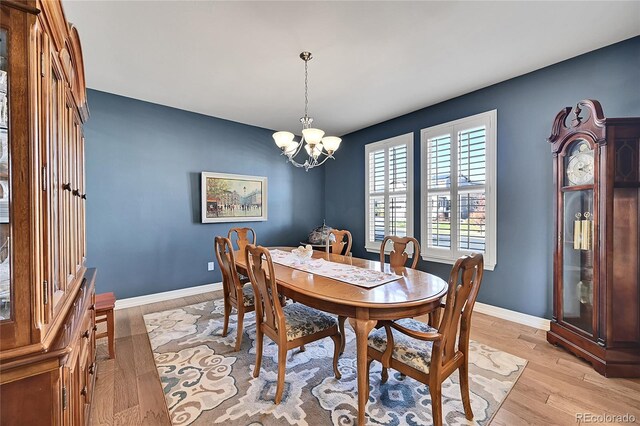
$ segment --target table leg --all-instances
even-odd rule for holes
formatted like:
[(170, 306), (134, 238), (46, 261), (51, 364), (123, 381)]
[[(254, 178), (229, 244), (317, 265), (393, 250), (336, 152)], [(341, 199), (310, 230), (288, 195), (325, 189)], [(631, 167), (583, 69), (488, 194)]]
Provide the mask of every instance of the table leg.
[(367, 314), (365, 318), (350, 318), (349, 320), (356, 334), (357, 362), (358, 399), (358, 418), (357, 425), (364, 426), (365, 422), (366, 405), (368, 400), (369, 393), (367, 363), (368, 337), (370, 331), (375, 327), (377, 320), (369, 320)]

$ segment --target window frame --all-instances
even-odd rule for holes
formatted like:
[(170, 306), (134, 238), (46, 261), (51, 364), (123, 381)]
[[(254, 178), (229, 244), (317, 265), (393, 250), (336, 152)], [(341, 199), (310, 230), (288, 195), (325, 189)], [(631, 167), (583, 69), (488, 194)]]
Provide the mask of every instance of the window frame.
[[(484, 270), (494, 270), (497, 260), (497, 109), (426, 128), (421, 130), (421, 161), (420, 165), (421, 175), (421, 235), (422, 257), (424, 261), (452, 264), (462, 255), (469, 254), (474, 251), (459, 249), (458, 190), (458, 179), (453, 179), (450, 188), (428, 189), (428, 146), (429, 140), (439, 136), (450, 135), (451, 145), (451, 176), (458, 176), (458, 132), (476, 127), (485, 126), (486, 130), (485, 181), (484, 185), (485, 199), (486, 224), (484, 262)], [(451, 245), (449, 249), (429, 246), (428, 208), (429, 196), (438, 193), (451, 195), (451, 217), (455, 214), (456, 220), (451, 222)]]
[[(383, 192), (375, 195), (383, 195), (385, 199), (385, 235), (387, 235), (389, 223), (387, 218), (389, 217), (388, 210), (390, 205), (388, 201), (390, 196), (405, 193), (398, 191), (389, 191), (389, 157), (388, 153), (389, 149), (398, 146), (407, 145), (407, 187), (406, 191), (407, 207), (406, 221), (407, 225), (406, 235), (414, 237), (414, 133), (411, 132), (376, 142), (365, 144), (365, 249), (369, 252), (380, 253), (381, 242), (369, 241), (370, 229), (370, 198), (373, 194), (370, 190), (370, 166), (369, 157), (370, 153), (381, 149), (385, 149), (385, 188)], [(385, 252), (391, 251), (389, 247)]]

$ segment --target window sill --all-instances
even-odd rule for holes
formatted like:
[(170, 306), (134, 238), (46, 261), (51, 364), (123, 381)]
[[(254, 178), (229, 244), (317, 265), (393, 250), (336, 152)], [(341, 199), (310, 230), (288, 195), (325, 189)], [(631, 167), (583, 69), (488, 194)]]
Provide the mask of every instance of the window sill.
[[(378, 254), (379, 256), (380, 252), (380, 247), (365, 246), (365, 250), (368, 252)], [(385, 249), (385, 254), (388, 255), (391, 253), (391, 244), (389, 244), (388, 248)], [(411, 256), (413, 255), (413, 251), (410, 247), (407, 251), (407, 255)]]
[(380, 247), (370, 246), (365, 246), (365, 250), (368, 252), (378, 254), (380, 253)]
[[(454, 259), (440, 258), (425, 256), (427, 255), (423, 255), (421, 256), (424, 261), (431, 262), (447, 264), (454, 265), (458, 258)], [(484, 270), (486, 270), (493, 271), (495, 267), (496, 263), (489, 263), (485, 262), (484, 265)]]

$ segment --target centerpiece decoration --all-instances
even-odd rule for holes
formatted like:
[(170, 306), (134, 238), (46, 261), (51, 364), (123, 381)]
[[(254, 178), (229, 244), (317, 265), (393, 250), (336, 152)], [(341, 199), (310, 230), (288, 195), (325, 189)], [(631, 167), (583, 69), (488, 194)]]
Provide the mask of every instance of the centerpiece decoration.
[(297, 259), (301, 262), (304, 262), (312, 258), (313, 254), (313, 249), (311, 245), (308, 244), (305, 246), (300, 245), (299, 247), (292, 250), (291, 253), (295, 255)]

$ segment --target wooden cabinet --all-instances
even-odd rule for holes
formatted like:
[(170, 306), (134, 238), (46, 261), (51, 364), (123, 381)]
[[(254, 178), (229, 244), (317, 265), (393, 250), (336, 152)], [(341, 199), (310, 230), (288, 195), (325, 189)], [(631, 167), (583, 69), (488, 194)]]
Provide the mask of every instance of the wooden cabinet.
[(0, 0), (0, 424), (86, 424), (95, 374), (95, 271), (85, 268), (85, 209), (86, 199), (83, 124), (88, 118), (81, 46), (77, 30), (67, 22), (59, 0)]
[(640, 117), (628, 118), (605, 118), (600, 103), (592, 100), (585, 100), (578, 103), (575, 108), (566, 107), (556, 116), (549, 141), (552, 145), (554, 170), (555, 202), (554, 307), (551, 328), (547, 335), (547, 341), (561, 346), (590, 362), (598, 372), (609, 377), (640, 377)]

